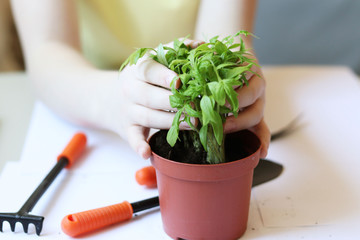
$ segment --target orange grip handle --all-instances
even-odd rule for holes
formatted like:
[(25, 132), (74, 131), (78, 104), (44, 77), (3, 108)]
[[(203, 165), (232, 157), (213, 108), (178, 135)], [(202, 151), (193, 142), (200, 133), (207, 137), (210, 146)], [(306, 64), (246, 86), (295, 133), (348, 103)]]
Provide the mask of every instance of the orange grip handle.
[(77, 213), (68, 215), (64, 217), (61, 223), (61, 226), (64, 233), (72, 237), (74, 237), (97, 230), (110, 225), (127, 220), (131, 219), (133, 214), (133, 209), (130, 203), (126, 201), (124, 202), (100, 208)]
[(154, 167), (150, 166), (146, 167), (145, 167), (137, 171), (135, 175), (135, 178), (138, 183), (138, 184), (147, 186), (149, 188), (155, 188), (157, 185), (156, 176), (156, 172)]
[(73, 164), (79, 157), (84, 150), (86, 146), (87, 139), (85, 134), (80, 132), (74, 135), (68, 144), (62, 152), (58, 157), (57, 159), (60, 160), (60, 158), (64, 157), (67, 158), (68, 162), (68, 164), (66, 167), (66, 168), (70, 168)]

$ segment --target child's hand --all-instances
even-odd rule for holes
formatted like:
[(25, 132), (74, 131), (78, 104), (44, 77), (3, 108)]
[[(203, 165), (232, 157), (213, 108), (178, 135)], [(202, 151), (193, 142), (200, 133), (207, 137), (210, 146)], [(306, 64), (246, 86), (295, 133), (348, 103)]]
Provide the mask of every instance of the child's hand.
[[(169, 101), (169, 96), (172, 95), (170, 88), (170, 83), (178, 76), (174, 72), (145, 55), (136, 65), (127, 66), (120, 73), (116, 88), (118, 92), (118, 96), (114, 106), (114, 115), (119, 115), (113, 120), (120, 119), (120, 121), (113, 122), (112, 128), (128, 141), (132, 148), (142, 157), (146, 159), (150, 157), (151, 153), (151, 149), (146, 140), (148, 136), (150, 128), (163, 129), (169, 129), (172, 124), (176, 109), (171, 108)], [(244, 129), (249, 129), (259, 136), (262, 143), (261, 158), (266, 156), (270, 140), (270, 133), (268, 128), (263, 119), (265, 100), (265, 81), (259, 68), (253, 65), (252, 70), (258, 74), (249, 74), (247, 77), (249, 85), (245, 87), (237, 89), (239, 105), (241, 110), (237, 118), (233, 116), (229, 116), (224, 126), (225, 133), (237, 131)], [(203, 42), (190, 40), (184, 42), (194, 48)], [(184, 121), (180, 126), (181, 130), (191, 129)], [(177, 78), (176, 86), (180, 86), (180, 80)]]
[(233, 132), (238, 131), (244, 129), (249, 129), (255, 133), (260, 139), (262, 143), (261, 157), (264, 158), (267, 154), (267, 150), (269, 146), (270, 140), (270, 132), (266, 124), (263, 119), (265, 103), (265, 81), (259, 67), (252, 65), (254, 66), (250, 69), (259, 75), (249, 73), (247, 76), (250, 85), (237, 89), (240, 110), (237, 118), (230, 116), (226, 119), (226, 123), (224, 125), (224, 129), (225, 133)]
[[(177, 74), (166, 67), (145, 55), (136, 65), (127, 66), (119, 73), (119, 77), (116, 88), (117, 94), (115, 102), (111, 103), (114, 115), (114, 121), (111, 125), (112, 130), (114, 130), (127, 140), (131, 146), (139, 155), (145, 159), (149, 158), (151, 154), (151, 150), (146, 140), (148, 136), (150, 128), (161, 129), (169, 129), (172, 124), (176, 109), (171, 108), (169, 98), (172, 94), (170, 90), (170, 85), (173, 80), (177, 81), (176, 85), (180, 85), (180, 79), (176, 79)], [(186, 40), (184, 44), (196, 47), (202, 43), (198, 41)], [(191, 129), (185, 122), (180, 125), (180, 129)]]

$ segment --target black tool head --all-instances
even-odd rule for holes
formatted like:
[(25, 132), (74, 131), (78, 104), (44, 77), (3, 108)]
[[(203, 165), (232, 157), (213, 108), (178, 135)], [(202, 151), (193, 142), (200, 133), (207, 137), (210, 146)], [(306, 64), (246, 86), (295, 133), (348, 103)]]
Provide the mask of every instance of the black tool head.
[(18, 212), (16, 213), (0, 213), (0, 230), (2, 233), (3, 229), (3, 222), (5, 221), (9, 222), (11, 230), (13, 233), (15, 230), (15, 225), (18, 221), (19, 222), (23, 225), (24, 232), (27, 233), (29, 224), (34, 224), (36, 230), (36, 234), (39, 235), (42, 229), (44, 217), (42, 216), (31, 215), (27, 213), (22, 213)]
[(266, 159), (260, 159), (259, 163), (255, 169), (254, 168), (254, 173), (252, 187), (256, 186), (274, 179), (278, 177), (282, 172), (284, 167), (280, 164), (271, 161)]

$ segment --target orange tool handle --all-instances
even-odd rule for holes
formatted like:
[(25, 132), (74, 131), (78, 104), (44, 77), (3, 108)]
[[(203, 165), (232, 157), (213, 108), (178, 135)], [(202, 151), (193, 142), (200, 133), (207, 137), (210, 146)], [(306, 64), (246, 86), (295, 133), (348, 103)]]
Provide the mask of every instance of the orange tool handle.
[(74, 237), (97, 230), (104, 227), (120, 222), (131, 219), (133, 215), (133, 209), (130, 203), (126, 201), (105, 207), (104, 207), (86, 211), (68, 215), (64, 217), (61, 223), (61, 226), (64, 233), (72, 237)]
[(144, 185), (149, 188), (154, 188), (157, 186), (156, 175), (155, 167), (149, 166), (141, 169), (136, 172), (135, 177), (136, 181), (141, 185)]
[(73, 164), (79, 157), (84, 150), (86, 146), (87, 139), (85, 134), (80, 132), (76, 133), (62, 152), (57, 158), (58, 162), (61, 158), (65, 158), (68, 160), (68, 164), (65, 168), (70, 168)]

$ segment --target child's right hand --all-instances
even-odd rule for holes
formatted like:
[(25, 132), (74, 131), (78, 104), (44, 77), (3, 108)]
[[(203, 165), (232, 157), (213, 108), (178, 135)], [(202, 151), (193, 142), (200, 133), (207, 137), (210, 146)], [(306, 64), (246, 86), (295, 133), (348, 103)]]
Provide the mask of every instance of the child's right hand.
[[(172, 95), (170, 89), (170, 85), (174, 78), (176, 79), (177, 74), (158, 62), (157, 62), (146, 55), (138, 61), (136, 65), (126, 66), (119, 74), (119, 78), (115, 80), (113, 85), (110, 90), (113, 98), (109, 98), (109, 113), (111, 113), (108, 117), (109, 127), (129, 142), (130, 146), (142, 157), (145, 159), (149, 158), (151, 154), (151, 150), (146, 140), (147, 140), (150, 128), (161, 129), (170, 129), (176, 110), (170, 106), (169, 96)], [(195, 47), (202, 43), (201, 41), (186, 40), (185, 44)], [(185, 122), (180, 125), (180, 129), (191, 129)], [(178, 79), (176, 85), (180, 85), (180, 80)]]

